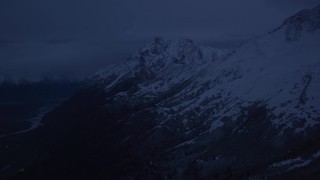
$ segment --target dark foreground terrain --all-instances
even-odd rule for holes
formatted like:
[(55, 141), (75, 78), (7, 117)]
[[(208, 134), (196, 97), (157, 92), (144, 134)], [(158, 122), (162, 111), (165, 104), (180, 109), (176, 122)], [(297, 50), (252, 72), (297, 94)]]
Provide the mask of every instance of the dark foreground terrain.
[(29, 164), (32, 162), (33, 156), (27, 147), (34, 146), (36, 145), (26, 140), (26, 139), (32, 131), (42, 125), (41, 121), (45, 114), (61, 104), (67, 99), (81, 86), (81, 82), (57, 81), (49, 80), (45, 80), (38, 82), (26, 82), (15, 83), (7, 81), (0, 84), (0, 152), (0, 178), (8, 177), (17, 173), (25, 163)]

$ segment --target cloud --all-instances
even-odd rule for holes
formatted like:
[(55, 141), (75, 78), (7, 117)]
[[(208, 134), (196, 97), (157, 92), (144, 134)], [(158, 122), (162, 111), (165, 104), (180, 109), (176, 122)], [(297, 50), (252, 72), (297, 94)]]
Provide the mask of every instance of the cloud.
[(87, 74), (107, 64), (124, 59), (127, 54), (137, 51), (140, 47), (155, 36), (161, 36), (171, 39), (186, 37), (208, 44), (225, 46), (241, 40), (268, 32), (281, 24), (283, 20), (300, 10), (314, 6), (317, 2), (312, 0), (214, 0), (134, 0), (49, 0), (1, 0), (0, 5), (0, 62), (1, 70), (12, 74), (27, 69), (32, 72), (48, 70), (52, 67), (80, 72)]
[(2, 27), (0, 30), (0, 39), (7, 38), (15, 40), (40, 40), (53, 38), (96, 39), (111, 41), (149, 39), (156, 35), (172, 38), (179, 36), (189, 36), (196, 39), (221, 38), (229, 38), (228, 34), (236, 33), (241, 34), (260, 34), (268, 31), (281, 21), (286, 17), (299, 10), (308, 7), (312, 7), (316, 2), (316, 0), (244, 0), (240, 1), (236, 0), (201, 0), (197, 1), (193, 0), (138, 0), (134, 1), (130, 0), (91, 0), (93, 1), (79, 0), (10, 0), (10, 1), (0, 1), (0, 23)]

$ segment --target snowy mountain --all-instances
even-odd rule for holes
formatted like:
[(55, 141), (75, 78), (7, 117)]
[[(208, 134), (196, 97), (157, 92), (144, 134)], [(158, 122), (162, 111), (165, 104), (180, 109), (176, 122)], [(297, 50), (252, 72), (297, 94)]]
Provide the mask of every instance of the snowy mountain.
[(94, 80), (98, 81), (103, 80), (107, 84), (109, 80), (113, 82), (108, 84), (108, 89), (114, 85), (118, 82), (122, 80), (134, 77), (140, 76), (146, 80), (155, 78), (158, 74), (163, 72), (169, 69), (173, 66), (180, 65), (180, 66), (184, 65), (187, 66), (200, 65), (206, 63), (212, 62), (220, 57), (224, 52), (224, 50), (220, 50), (207, 47), (203, 47), (189, 39), (183, 38), (175, 42), (167, 41), (161, 38), (156, 38), (143, 48), (135, 55), (129, 58), (126, 63), (123, 64), (110, 66), (99, 72), (94, 76)]
[[(45, 120), (42, 132), (47, 138), (45, 142), (53, 142), (57, 144), (63, 144), (63, 148), (51, 149), (53, 155), (47, 164), (61, 164), (77, 160), (81, 165), (74, 165), (72, 170), (77, 171), (88, 163), (96, 169), (90, 171), (103, 177), (116, 178), (139, 178), (148, 179), (153, 178), (172, 179), (253, 178), (274, 177), (272, 178), (308, 177), (319, 176), (320, 124), (320, 6), (309, 10), (304, 10), (289, 18), (278, 28), (265, 35), (252, 39), (232, 51), (219, 50), (203, 46), (188, 39), (182, 39), (178, 41), (169, 41), (157, 38), (123, 63), (108, 67), (94, 75), (91, 82), (80, 92), (63, 106), (52, 112)], [(62, 134), (55, 138), (52, 129), (60, 128)], [(42, 166), (44, 173), (49, 170)], [(69, 149), (67, 153), (60, 149)], [(73, 146), (67, 144), (72, 141)]]
[[(184, 123), (184, 128), (190, 129), (188, 113), (192, 113), (195, 119), (199, 124), (199, 117), (207, 113), (203, 123), (212, 125), (208, 130), (210, 132), (224, 124), (221, 119), (227, 117), (235, 121), (240, 114), (242, 107), (250, 106), (258, 102), (266, 106), (273, 113), (272, 123), (275, 128), (280, 131), (293, 128), (296, 132), (302, 132), (320, 123), (320, 115), (317, 110), (320, 106), (319, 96), (320, 54), (318, 50), (320, 46), (320, 34), (318, 30), (320, 27), (319, 8), (314, 9), (302, 11), (285, 21), (281, 27), (271, 33), (251, 40), (229, 54), (209, 48), (200, 46), (187, 39), (176, 42), (169, 43), (161, 39), (157, 39), (141, 49), (139, 53), (131, 58), (124, 64), (113, 67), (108, 67), (106, 71), (99, 72), (94, 78), (95, 81), (102, 81), (107, 93), (113, 91), (113, 95), (109, 97), (107, 102), (129, 104), (133, 107), (138, 105), (151, 103), (161, 96), (170, 95), (163, 101), (157, 103), (155, 108), (159, 117), (165, 116), (159, 121), (160, 125), (172, 120), (172, 116), (178, 116), (182, 118)], [(137, 79), (136, 83), (125, 90), (117, 87), (132, 79)], [(299, 124), (299, 129), (294, 124)]]

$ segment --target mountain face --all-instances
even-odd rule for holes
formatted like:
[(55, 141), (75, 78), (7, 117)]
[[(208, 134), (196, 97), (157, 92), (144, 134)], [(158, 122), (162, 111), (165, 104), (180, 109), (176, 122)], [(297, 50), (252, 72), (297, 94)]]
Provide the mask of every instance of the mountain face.
[(182, 39), (178, 41), (169, 41), (157, 38), (123, 63), (111, 66), (97, 73), (87, 85), (65, 104), (48, 114), (44, 120), (44, 126), (37, 131), (41, 136), (39, 143), (43, 145), (40, 152), (47, 152), (41, 154), (30, 170), (30, 176), (51, 174), (62, 177), (86, 177), (160, 179), (197, 179), (268, 178), (282, 178), (303, 177), (312, 178), (319, 175), (320, 159), (320, 40), (320, 6), (313, 9), (304, 10), (286, 20), (280, 27), (265, 35), (252, 39), (233, 50), (219, 50), (202, 46), (188, 39)]

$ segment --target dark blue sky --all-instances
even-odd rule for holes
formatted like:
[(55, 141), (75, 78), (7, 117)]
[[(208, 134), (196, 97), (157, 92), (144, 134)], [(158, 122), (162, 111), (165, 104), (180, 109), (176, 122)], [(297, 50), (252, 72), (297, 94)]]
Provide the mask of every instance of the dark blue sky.
[(69, 74), (87, 75), (104, 66), (115, 61), (124, 60), (126, 56), (137, 49), (155, 36), (162, 36), (169, 39), (175, 39), (181, 37), (188, 37), (209, 44), (219, 44), (223, 42), (231, 42), (241, 40), (267, 32), (280, 25), (284, 19), (302, 9), (315, 7), (320, 2), (316, 0), (192, 0), (82, 0), (0, 0), (0, 76), (40, 76), (44, 71), (62, 75)]

